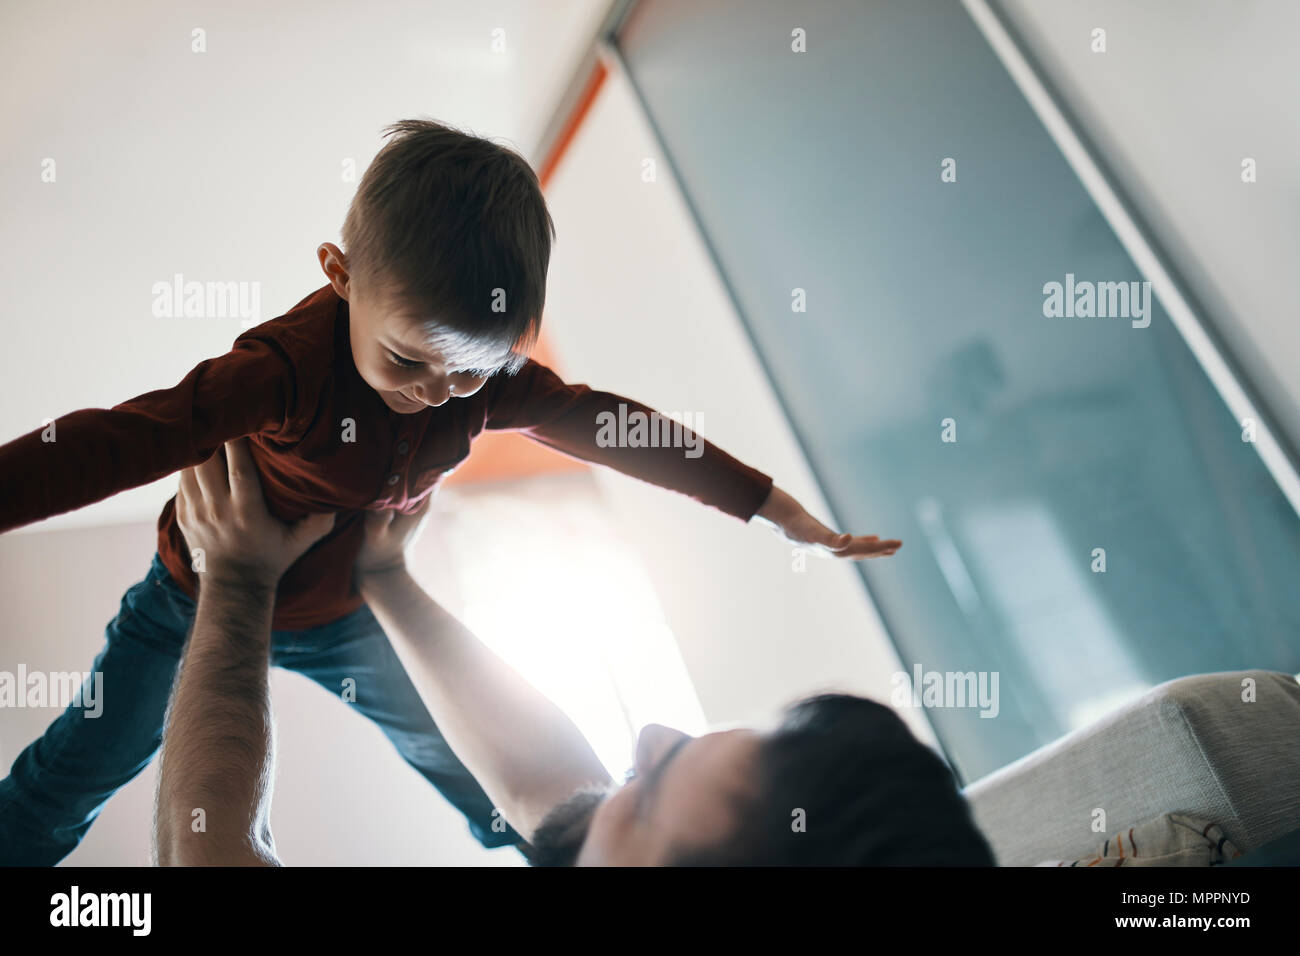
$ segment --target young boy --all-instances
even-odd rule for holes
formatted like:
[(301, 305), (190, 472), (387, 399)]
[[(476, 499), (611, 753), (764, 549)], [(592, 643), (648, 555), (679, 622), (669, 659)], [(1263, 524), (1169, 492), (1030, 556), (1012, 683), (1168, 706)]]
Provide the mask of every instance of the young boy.
[[(329, 283), (283, 315), (243, 333), (228, 354), (203, 362), (173, 388), (154, 391), (112, 408), (75, 411), (42, 428), (0, 447), (0, 532), (96, 501), (204, 461), (229, 440), (247, 435), (270, 511), (285, 521), (334, 519), (331, 531), (284, 574), (277, 593), (271, 661), (312, 678), (375, 721), (407, 760), (468, 818), (472, 832), (487, 847), (520, 842), (442, 738), (352, 579), (367, 510), (415, 511), (467, 454), (483, 429), (517, 430), (556, 450), (685, 494), (745, 521), (758, 514), (791, 539), (853, 558), (892, 554), (900, 542), (833, 534), (763, 475), (701, 439), (686, 456), (681, 447), (612, 447), (596, 438), (601, 413), (653, 412), (638, 402), (567, 383), (527, 356), (539, 330), (553, 228), (536, 176), (521, 157), (497, 145), (426, 120), (398, 122), (360, 183), (342, 230), (346, 254), (328, 242), (316, 252)], [(74, 849), (110, 796), (145, 767), (159, 746), (168, 696), (193, 614), (203, 555), (189, 551), (174, 518), (174, 499), (164, 506), (158, 524), (158, 549), (146, 578), (127, 591), (92, 670), (102, 676), (102, 713), (93, 719), (74, 704), (18, 757), (0, 788), (0, 864), (54, 864)]]

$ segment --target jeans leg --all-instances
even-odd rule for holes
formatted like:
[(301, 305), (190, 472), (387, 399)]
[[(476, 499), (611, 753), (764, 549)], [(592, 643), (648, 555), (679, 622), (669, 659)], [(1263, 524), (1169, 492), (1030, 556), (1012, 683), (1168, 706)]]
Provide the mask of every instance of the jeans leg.
[(279, 632), (276, 636), (272, 662), (307, 676), (342, 700), (347, 679), (355, 680), (355, 701), (348, 704), (376, 723), (396, 748), (397, 752), (468, 819), (470, 830), (483, 846), (491, 848), (522, 843), (522, 837), (496, 812), (486, 793), (448, 746), (370, 608), (365, 607), (330, 625), (303, 632)]
[(95, 659), (91, 672), (100, 676), (98, 707), (71, 705), (49, 726), (46, 732), (18, 755), (7, 778), (0, 782), (0, 865), (54, 865), (75, 849), (109, 798), (147, 765), (159, 747), (167, 702), (194, 610), (193, 602), (178, 588), (156, 557), (147, 577), (126, 592), (117, 615), (106, 629), (106, 644)]

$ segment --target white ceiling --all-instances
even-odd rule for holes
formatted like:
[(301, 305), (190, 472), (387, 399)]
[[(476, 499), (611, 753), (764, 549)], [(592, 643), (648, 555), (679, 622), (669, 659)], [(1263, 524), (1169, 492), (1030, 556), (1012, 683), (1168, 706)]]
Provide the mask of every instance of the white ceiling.
[[(160, 319), (152, 317), (152, 285), (181, 272), (187, 280), (261, 282), (261, 317), (277, 316), (323, 282), (313, 252), (321, 241), (336, 241), (355, 183), (342, 181), (343, 162), (350, 157), (362, 171), (381, 144), (380, 128), (398, 118), (432, 116), (532, 151), (607, 5), (606, 0), (419, 0), (295, 0), (186, 3), (158, 0), (106, 3), (49, 0), (0, 6), (0, 278), (6, 291), (0, 357), (0, 442), (77, 408), (107, 406), (180, 380), (198, 361), (225, 352), (241, 329), (238, 319)], [(34, 528), (150, 518), (175, 485), (172, 479)], [(40, 181), (45, 158), (56, 160), (57, 182)], [(206, 32), (206, 53), (191, 52), (193, 29)], [(492, 52), (496, 29), (504, 30), (505, 53)]]

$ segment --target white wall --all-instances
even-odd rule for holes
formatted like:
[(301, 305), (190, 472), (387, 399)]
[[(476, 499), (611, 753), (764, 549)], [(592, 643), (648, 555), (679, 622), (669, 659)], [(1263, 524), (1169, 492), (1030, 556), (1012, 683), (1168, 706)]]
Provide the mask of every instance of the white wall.
[[(728, 451), (765, 472), (824, 518), (826, 507), (624, 76), (612, 73), (554, 177), (548, 196), (559, 235), (549, 278), (547, 322), (568, 379), (624, 394), (664, 411), (702, 415), (700, 432)], [(650, 574), (710, 722), (765, 722), (784, 704), (815, 690), (837, 688), (888, 700), (897, 660), (855, 569), (846, 563), (810, 559), (805, 574), (792, 571), (791, 548), (756, 522), (748, 526), (680, 497), (611, 473), (598, 473), (607, 496)], [(642, 159), (657, 160), (658, 181), (642, 182)], [(905, 713), (919, 735), (932, 739), (922, 715)]]
[[(1006, 13), (1137, 206), (1208, 313), (1202, 318), (1217, 328), (1295, 448), (1300, 448), (1300, 324), (1293, 279), (1300, 257), (1300, 164), (1300, 124), (1295, 120), (1300, 99), (1300, 72), (1296, 68), (1296, 36), (1300, 34), (1300, 5), (1290, 0), (994, 0)], [(1258, 161), (1258, 182), (1247, 186), (1240, 178), (1243, 157)], [(1091, 31), (1098, 26), (1107, 30), (1107, 52), (1090, 50)]]

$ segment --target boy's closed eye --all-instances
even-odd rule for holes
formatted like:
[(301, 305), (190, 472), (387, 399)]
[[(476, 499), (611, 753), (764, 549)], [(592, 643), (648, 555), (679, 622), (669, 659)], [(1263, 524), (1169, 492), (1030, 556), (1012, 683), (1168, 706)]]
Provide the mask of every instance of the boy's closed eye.
[[(410, 359), (390, 350), (389, 357), (392, 362), (402, 368), (412, 369), (421, 367), (428, 363), (423, 361)], [(490, 369), (469, 368), (461, 370), (454, 374), (459, 374), (474, 378), (487, 378), (492, 376), (496, 370)]]
[(392, 362), (402, 368), (418, 368), (425, 364), (425, 362), (409, 359), (394, 352), (389, 351), (389, 357)]

